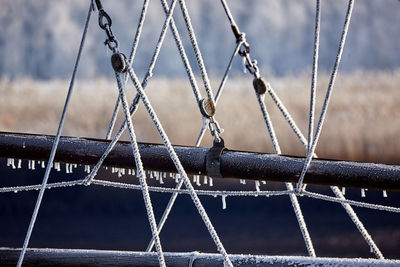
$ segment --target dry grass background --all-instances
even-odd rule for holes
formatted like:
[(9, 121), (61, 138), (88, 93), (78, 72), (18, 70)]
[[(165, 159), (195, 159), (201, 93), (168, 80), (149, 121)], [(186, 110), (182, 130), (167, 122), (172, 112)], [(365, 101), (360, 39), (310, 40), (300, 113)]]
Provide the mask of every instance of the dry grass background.
[[(320, 157), (373, 162), (400, 163), (400, 96), (399, 92), (400, 78), (400, 70), (388, 72), (358, 72), (350, 74), (339, 74), (332, 100), (317, 150)], [(45, 81), (37, 81), (29, 79), (20, 79), (13, 81), (4, 78), (0, 82), (0, 131), (9, 131), (55, 134), (69, 82), (60, 80)], [(216, 118), (225, 130), (223, 135), (227, 148), (265, 152), (272, 152), (272, 147), (253, 91), (251, 78), (231, 79), (228, 83), (218, 105)], [(202, 123), (189, 83), (182, 79), (167, 79), (159, 78), (151, 81), (147, 89), (151, 101), (173, 143), (193, 146)], [(110, 118), (117, 94), (115, 81), (100, 78), (88, 81), (78, 81), (68, 113), (63, 135), (95, 137), (103, 138)], [(308, 75), (299, 75), (280, 78), (266, 77), (292, 114), (303, 133), (307, 133), (310, 79)], [(266, 101), (284, 154), (304, 155), (304, 150), (267, 94)], [(139, 140), (143, 142), (161, 142), (142, 105), (133, 119)], [(319, 113), (323, 98), (329, 79), (328, 75), (321, 74), (319, 80), (317, 114)], [(129, 100), (133, 98), (134, 88), (128, 86)], [(208, 135), (202, 145), (207, 146), (212, 142)], [(217, 88), (218, 79), (214, 79), (213, 88)], [(123, 119), (120, 111), (119, 122)]]

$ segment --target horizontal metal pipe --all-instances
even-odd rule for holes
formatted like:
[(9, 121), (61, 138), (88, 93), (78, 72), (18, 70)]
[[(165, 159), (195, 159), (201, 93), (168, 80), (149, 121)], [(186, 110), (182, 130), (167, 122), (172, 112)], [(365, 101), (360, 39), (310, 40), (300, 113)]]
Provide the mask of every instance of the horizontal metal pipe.
[[(159, 266), (157, 254), (152, 252), (119, 251), (72, 249), (32, 248), (27, 250), (23, 265), (32, 266), (62, 266), (66, 267), (81, 266)], [(244, 267), (267, 266), (325, 266), (323, 265), (335, 266), (398, 266), (400, 261), (396, 260), (390, 260), (335, 258), (318, 258), (299, 256), (276, 256), (242, 255), (229, 254), (229, 257), (234, 265)], [(222, 255), (213, 253), (185, 252), (165, 252), (164, 255), (167, 266), (193, 266), (202, 267), (209, 266), (224, 267)], [(0, 261), (3, 266), (15, 266), (21, 249), (9, 248), (0, 248)]]
[[(392, 190), (400, 191), (400, 166), (366, 163), (313, 159), (304, 181), (306, 184), (331, 185), (349, 187)], [(304, 158), (249, 152), (226, 150), (220, 157), (221, 173), (223, 177), (256, 180), (264, 180), (286, 182), (297, 182), (304, 162)], [(47, 160), (49, 155), (54, 137), (50, 136), (0, 132), (0, 157), (37, 160)], [(61, 137), (57, 152), (54, 161), (90, 165), (95, 165), (105, 150), (110, 141), (94, 139), (70, 137)], [(155, 144), (139, 143), (139, 149), (145, 169), (169, 172), (176, 172), (175, 167), (164, 145)], [(206, 156), (209, 148), (205, 147), (200, 148), (181, 146), (173, 146), (187, 173), (206, 175)], [(134, 160), (129, 142), (120, 141), (115, 146), (113, 150), (104, 162), (104, 166), (111, 166), (123, 168), (135, 168)]]

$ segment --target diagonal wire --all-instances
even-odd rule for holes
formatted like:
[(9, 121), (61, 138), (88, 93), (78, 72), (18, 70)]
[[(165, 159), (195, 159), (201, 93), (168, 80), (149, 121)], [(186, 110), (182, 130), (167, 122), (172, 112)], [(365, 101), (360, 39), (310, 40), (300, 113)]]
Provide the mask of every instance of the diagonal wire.
[(140, 184), (150, 225), (152, 233), (154, 239), (159, 262), (160, 266), (166, 266), (166, 265), (160, 241), (153, 209), (148, 188), (146, 180), (146, 177), (141, 158), (134, 130), (132, 121), (129, 110), (125, 92), (124, 84), (121, 79), (120, 74), (116, 73), (116, 77), (121, 101), (128, 127), (131, 145), (133, 153), (135, 160), (137, 172), (137, 176), (139, 179)]
[(316, 0), (316, 10), (315, 25), (314, 42), (313, 65), (312, 69), (312, 73), (310, 103), (309, 119), (308, 134), (308, 143), (307, 151), (310, 151), (313, 140), (314, 119), (315, 109), (316, 88), (317, 84), (318, 70), (319, 45), (320, 41), (320, 23), (321, 19), (320, 4), (320, 0)]
[(214, 106), (215, 106), (213, 93), (211, 87), (211, 86), (205, 66), (204, 61), (202, 57), (201, 52), (198, 45), (196, 37), (190, 18), (186, 5), (185, 0), (179, 0), (180, 5), (185, 23), (186, 27), (188, 31), (192, 46), (194, 50), (195, 55), (201, 74), (206, 92), (208, 97)]
[[(382, 254), (359, 219), (358, 218), (350, 204), (354, 204), (356, 202), (351, 202), (345, 199), (342, 193), (337, 186), (331, 186), (330, 188), (339, 200), (340, 201), (334, 201), (341, 203), (343, 207), (366, 241), (372, 249), (375, 255), (379, 258), (383, 258)], [(267, 90), (270, 94), (272, 98), (292, 129), (298, 137), (299, 140), (302, 144), (307, 151), (307, 141), (295, 123), (293, 119), (288, 111), (270, 85), (271, 84), (267, 84)], [(314, 152), (314, 157), (318, 157), (317, 156)], [(372, 205), (368, 207), (373, 208)]]
[(188, 190), (192, 199), (210, 234), (218, 250), (224, 258), (225, 262), (228, 266), (233, 266), (225, 249), (206, 212), (197, 195), (195, 190), (188, 177), (164, 130), (145, 93), (137, 77), (132, 68), (129, 65), (127, 68), (128, 73), (138, 92), (147, 111), (162, 139), (177, 170), (181, 175), (186, 187)]
[[(176, 0), (174, 0), (171, 4), (170, 10), (165, 21), (155, 50), (147, 72), (142, 82), (142, 87), (145, 88), (148, 82), (152, 75), (152, 72), (154, 68), (160, 52), (162, 44), (165, 39), (166, 33), (167, 28), (171, 21), (173, 13), (174, 8), (176, 5)], [(119, 129), (103, 154), (99, 160), (93, 168), (90, 174), (84, 179), (84, 184), (89, 185), (96, 175), (101, 166), (103, 162), (116, 144), (126, 128), (126, 118), (122, 123)], [(137, 93), (134, 98), (131, 105), (130, 105), (129, 109), (131, 116), (137, 111), (138, 105), (141, 96)]]
[[(306, 247), (308, 252), (311, 257), (316, 257), (316, 256), (312, 241), (300, 207), (297, 197), (293, 192), (289, 196), (296, 216)], [(275, 153), (279, 155), (281, 154), (281, 149), (273, 127), (273, 125), (264, 102), (265, 94), (261, 95), (256, 92), (257, 99), (260, 106), (267, 129), (272, 142)], [(286, 187), (288, 191), (293, 191), (293, 185), (290, 183), (285, 183)]]
[[(177, 191), (172, 194), (168, 203), (158, 224), (158, 231), (161, 232), (174, 204), (178, 195), (178, 191)], [(241, 44), (242, 43), (238, 44), (233, 53), (220, 84), (219, 88), (216, 95), (215, 103), (217, 103), (219, 98), (222, 93), (225, 84), (228, 76), (229, 70), (231, 69), (233, 60), (236, 54), (237, 54)], [(200, 132), (195, 145), (197, 147), (199, 146), (206, 130), (205, 123), (203, 123), (203, 126)], [(151, 251), (154, 245), (154, 240), (152, 239), (149, 243), (147, 248), (146, 251), (149, 252)], [(176, 190), (180, 190), (183, 184), (183, 179), (180, 179), (178, 183), (175, 188)]]
[[(147, 13), (149, 2), (149, 0), (144, 0), (143, 6), (135, 36), (132, 47), (129, 59), (128, 61), (130, 65), (132, 65), (136, 52), (140, 38), (144, 24), (144, 21)], [(110, 121), (106, 135), (106, 139), (109, 140), (111, 137), (112, 132), (115, 125), (116, 120), (120, 105), (120, 98), (118, 94), (111, 120)], [(125, 76), (125, 85), (126, 83), (128, 78), (129, 77)]]
[(312, 159), (319, 137), (321, 133), (323, 124), (325, 119), (328, 108), (332, 93), (332, 91), (337, 74), (347, 35), (353, 8), (354, 4), (354, 0), (349, 0), (348, 6), (346, 14), (345, 21), (338, 50), (336, 57), (335, 63), (332, 71), (330, 80), (321, 112), (317, 127), (316, 132), (314, 136), (312, 145), (307, 153), (307, 155), (301, 175), (297, 184), (296, 189), (299, 193), (302, 189), (304, 177), (307, 171)]
[(43, 180), (35, 206), (28, 229), (26, 235), (24, 242), (18, 261), (17, 266), (19, 267), (22, 265), (23, 261), (30, 239), (37, 216), (40, 208), (46, 186), (53, 163), (55, 155), (57, 149), (61, 134), (64, 123), (69, 102), (73, 91), (75, 78), (79, 63), (81, 55), (86, 38), (87, 31), (89, 23), (94, 7), (92, 0), (90, 2), (89, 9), (84, 28), (79, 48), (71, 79), (60, 121), (56, 136), (55, 137), (50, 155), (47, 165)]

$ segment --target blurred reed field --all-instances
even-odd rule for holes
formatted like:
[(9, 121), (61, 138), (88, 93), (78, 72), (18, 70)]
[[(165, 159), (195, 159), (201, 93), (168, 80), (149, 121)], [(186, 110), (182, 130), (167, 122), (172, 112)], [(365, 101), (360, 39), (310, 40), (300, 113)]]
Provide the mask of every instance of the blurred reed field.
[[(400, 70), (367, 72), (363, 71), (338, 75), (323, 131), (317, 149), (318, 156), (328, 158), (371, 162), (400, 163), (400, 141), (400, 96), (399, 92)], [(55, 134), (68, 87), (68, 81), (61, 80), (41, 81), (26, 79), (11, 80), (4, 78), (0, 81), (0, 130), (32, 133)], [(265, 152), (272, 152), (272, 148), (255, 95), (251, 78), (244, 76), (240, 78), (231, 78), (228, 82), (218, 104), (216, 118), (224, 130), (223, 136), (226, 146), (231, 149)], [(181, 78), (177, 79), (155, 78), (149, 84), (146, 90), (153, 105), (166, 131), (174, 144), (193, 145), (202, 126), (202, 120), (188, 81)], [(104, 138), (118, 92), (115, 81), (100, 78), (84, 81), (77, 81), (62, 135)], [(292, 115), (305, 136), (307, 136), (310, 80), (309, 75), (278, 77), (266, 77)], [(267, 93), (266, 102), (284, 154), (301, 156), (305, 154), (304, 149)], [(161, 142), (142, 104), (133, 119), (139, 142)], [(318, 116), (330, 77), (322, 73), (319, 78), (317, 109)], [(132, 100), (135, 90), (128, 82), (128, 100)], [(207, 133), (201, 146), (210, 146), (212, 140)], [(218, 88), (219, 78), (212, 78), (214, 91)], [(120, 109), (117, 128), (122, 121), (123, 115)], [(123, 139), (127, 140), (127, 134)]]

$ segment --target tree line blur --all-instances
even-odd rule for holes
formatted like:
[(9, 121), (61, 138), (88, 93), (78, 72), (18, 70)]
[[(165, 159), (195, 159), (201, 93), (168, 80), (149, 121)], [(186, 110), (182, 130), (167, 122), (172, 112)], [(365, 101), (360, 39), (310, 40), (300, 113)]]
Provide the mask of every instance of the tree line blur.
[[(18, 76), (28, 76), (36, 79), (67, 78), (70, 74), (79, 42), (89, 1), (69, 0), (61, 0), (55, 1), (1, 0), (0, 21), (0, 75), (14, 78)], [(258, 61), (262, 72), (279, 76), (300, 73), (309, 70), (312, 60), (315, 2), (311, 0), (293, 1), (286, 0), (274, 1), (255, 0), (251, 1), (230, 0), (229, 3), (237, 23), (241, 30), (245, 32), (252, 49), (251, 53)], [(341, 67), (345, 71), (352, 71), (358, 69), (380, 69), (391, 70), (400, 67), (400, 30), (399, 1), (358, 0), (355, 4), (353, 17)], [(187, 2), (199, 43), (210, 73), (221, 75), (234, 47), (235, 42), (230, 26), (219, 1), (209, 0)], [(347, 7), (347, 1), (327, 0), (322, 2), (321, 46), (320, 64), (322, 70), (329, 71), (332, 67)], [(113, 31), (119, 40), (122, 51), (128, 55), (138, 22), (143, 1), (123, 0), (115, 1), (103, 0), (103, 5), (113, 20)], [(80, 72), (81, 77), (86, 78), (111, 75), (107, 51), (103, 44), (104, 34), (97, 25), (97, 14), (93, 15), (90, 27), (87, 44)], [(148, 65), (165, 18), (159, 1), (150, 1), (145, 27), (134, 65), (136, 70), (143, 73)], [(181, 76), (185, 73), (170, 31), (161, 52), (158, 66), (154, 72), (163, 76)], [(181, 33), (191, 61), (195, 63), (189, 40), (178, 4), (174, 16)], [(236, 71), (240, 70), (240, 64), (235, 64)]]

